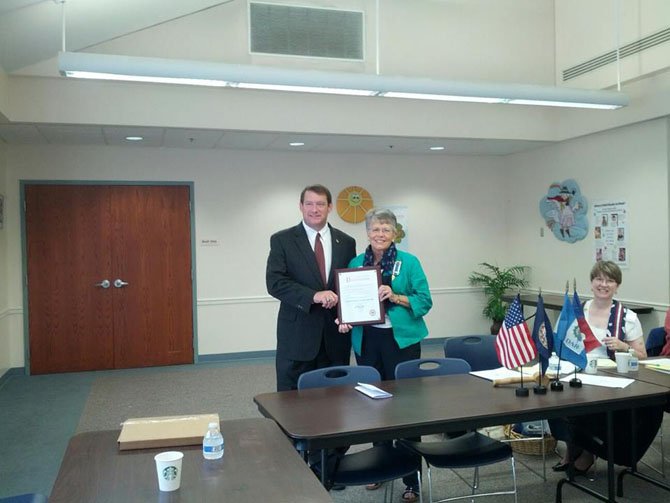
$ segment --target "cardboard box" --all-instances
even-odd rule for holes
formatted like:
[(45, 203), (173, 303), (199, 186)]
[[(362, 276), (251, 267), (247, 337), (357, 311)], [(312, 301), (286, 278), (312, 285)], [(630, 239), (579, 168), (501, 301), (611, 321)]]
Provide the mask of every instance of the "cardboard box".
[(160, 417), (136, 418), (129, 419), (124, 422), (118, 440), (119, 450), (126, 450), (165, 447), (172, 447), (201, 444), (210, 422), (220, 423), (218, 414), (196, 414), (192, 415)]

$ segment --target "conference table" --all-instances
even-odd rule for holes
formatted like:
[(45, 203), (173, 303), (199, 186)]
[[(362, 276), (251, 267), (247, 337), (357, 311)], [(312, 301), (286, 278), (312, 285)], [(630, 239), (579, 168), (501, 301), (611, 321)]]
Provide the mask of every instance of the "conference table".
[[(616, 368), (608, 368), (601, 371), (606, 375), (629, 378), (648, 383), (664, 387), (670, 390), (670, 374), (652, 369), (644, 364), (639, 364), (639, 371), (624, 373), (617, 372)], [(621, 471), (617, 478), (617, 496), (623, 496), (623, 480), (626, 475), (630, 475), (645, 481), (665, 490), (670, 492), (670, 486), (665, 482), (653, 477), (640, 473), (637, 469), (636, 462), (634, 465)], [(670, 412), (670, 403), (666, 407), (666, 412)], [(636, 449), (634, 444), (631, 449)], [(649, 360), (659, 359), (657, 358), (651, 358)], [(635, 414), (633, 409), (632, 414)]]
[[(224, 501), (247, 502), (273, 502), (332, 503), (330, 496), (300, 457), (286, 437), (273, 421), (263, 418), (220, 421), (220, 425), (225, 441), (225, 456), (219, 460), (204, 460), (201, 446), (188, 446), (122, 451), (118, 450), (117, 441), (120, 431), (101, 431), (82, 433), (74, 436), (70, 441), (49, 499), (49, 503), (70, 503), (217, 502)], [(161, 492), (158, 488), (154, 455), (165, 450), (176, 450), (184, 452), (181, 487), (173, 492)]]
[[(392, 394), (392, 398), (375, 400), (367, 397), (350, 386), (321, 388), (260, 394), (253, 398), (261, 414), (276, 421), (298, 450), (305, 452), (370, 442), (413, 437), (513, 423), (602, 412), (606, 413), (611, 427), (614, 411), (667, 403), (670, 391), (665, 387), (638, 381), (623, 389), (588, 386), (573, 388), (566, 385), (563, 392), (547, 392), (546, 396), (532, 393), (526, 397), (516, 397), (514, 388), (494, 388), (491, 382), (468, 374), (384, 381), (376, 385)], [(615, 501), (613, 464), (608, 461), (608, 494), (598, 499), (605, 501)], [(614, 436), (610, 427), (609, 437)], [(613, 438), (608, 438), (611, 447)]]

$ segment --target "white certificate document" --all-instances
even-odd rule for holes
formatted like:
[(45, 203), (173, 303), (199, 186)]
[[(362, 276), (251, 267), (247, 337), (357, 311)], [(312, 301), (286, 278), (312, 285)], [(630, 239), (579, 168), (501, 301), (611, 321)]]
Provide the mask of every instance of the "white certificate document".
[(342, 269), (336, 270), (336, 281), (339, 299), (338, 308), (339, 322), (352, 325), (375, 324), (383, 323), (385, 316), (383, 304), (379, 299), (379, 287), (381, 283), (381, 273), (379, 267), (360, 267), (362, 268)]

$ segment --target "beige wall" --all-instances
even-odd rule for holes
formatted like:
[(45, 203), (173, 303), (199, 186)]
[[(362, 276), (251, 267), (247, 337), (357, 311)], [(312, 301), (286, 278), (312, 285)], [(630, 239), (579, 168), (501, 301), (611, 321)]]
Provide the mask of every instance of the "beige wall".
[[(502, 205), (496, 195), (505, 178), (495, 157), (393, 156), (266, 153), (239, 151), (200, 151), (173, 149), (94, 147), (10, 147), (8, 189), (11, 194), (10, 207), (18, 207), (19, 179), (92, 180), (186, 180), (195, 182), (196, 239), (218, 239), (219, 247), (196, 246), (198, 340), (199, 354), (210, 354), (274, 349), (276, 302), (265, 293), (264, 271), (271, 233), (299, 222), (298, 195), (304, 185), (315, 182), (326, 183), (336, 193), (349, 184), (359, 184), (368, 188), (378, 204), (406, 205), (409, 209), (409, 237), (411, 249), (422, 259), (434, 293), (436, 306), (428, 321), (433, 335), (442, 336), (486, 329), (487, 322), (479, 316), (478, 296), (467, 287), (467, 273), (481, 260), (503, 257), (502, 247), (492, 256), (488, 243), (504, 241)], [(22, 306), (20, 237), (17, 216), (13, 212), (9, 226), (10, 306), (18, 308)], [(357, 237), (361, 251), (365, 241), (362, 225), (346, 224), (333, 214), (332, 223)], [(13, 353), (12, 367), (22, 364), (22, 354)], [(11, 338), (14, 344), (21, 344), (22, 334), (13, 332)], [(14, 320), (19, 322), (22, 309), (15, 309)]]
[[(544, 291), (562, 292), (566, 281), (576, 278), (579, 292), (590, 295), (589, 271), (594, 261), (593, 217), (591, 211), (594, 201), (627, 201), (629, 213), (629, 267), (623, 270), (623, 282), (618, 295), (620, 299), (644, 302), (656, 306), (659, 314), (641, 317), (646, 329), (656, 326), (668, 304), (669, 286), (668, 155), (668, 119), (659, 119), (580, 138), (505, 159), (505, 171), (514, 187), (508, 194), (506, 212), (510, 260), (531, 265), (533, 269), (533, 286)], [(552, 182), (560, 182), (569, 178), (575, 179), (589, 203), (589, 236), (573, 245), (558, 241), (546, 227), (543, 238), (539, 231), (545, 226), (539, 212), (539, 202)]]
[[(200, 355), (275, 349), (274, 329), (277, 304), (265, 291), (264, 271), (271, 233), (299, 222), (298, 193), (305, 184), (322, 181), (336, 193), (349, 184), (361, 185), (370, 190), (377, 204), (408, 206), (410, 248), (423, 262), (436, 303), (427, 320), (433, 338), (486, 331), (488, 322), (480, 317), (481, 295), (467, 286), (467, 275), (482, 261), (532, 266), (532, 286), (559, 293), (567, 279), (577, 278), (579, 291), (588, 295), (588, 273), (593, 261), (593, 242), (591, 237), (572, 245), (557, 241), (548, 231), (540, 238), (540, 228), (544, 226), (537, 204), (552, 182), (575, 177), (590, 203), (612, 197), (627, 200), (630, 212), (630, 266), (625, 272), (619, 298), (655, 304), (659, 313), (642, 317), (645, 331), (654, 326), (668, 303), (669, 284), (668, 257), (668, 120), (662, 119), (592, 135), (520, 155), (492, 157), (357, 155), (104, 147), (9, 147), (7, 157), (7, 224), (4, 235), (7, 240), (8, 294), (5, 322), (11, 347), (9, 366), (23, 366), (21, 259), (19, 220), (19, 179), (194, 181), (195, 193), (198, 346)], [(361, 251), (366, 241), (362, 225), (345, 224), (333, 213), (331, 223), (356, 237)], [(218, 239), (218, 247), (199, 246), (203, 239)]]
[[(3, 227), (0, 231), (0, 377), (10, 366), (10, 341), (20, 340), (17, 334), (11, 334), (9, 329), (10, 317), (8, 299), (8, 293), (9, 287), (7, 275), (8, 264), (7, 253), (7, 248), (8, 244), (6, 224), (3, 224)], [(0, 194), (6, 198), (7, 146), (0, 142)], [(4, 210), (5, 220), (7, 219), (7, 209), (5, 206)]]
[(618, 70), (615, 62), (565, 82), (562, 81), (562, 71), (605, 54), (620, 47), (668, 28), (670, 17), (670, 3), (665, 0), (590, 0), (586, 2), (582, 0), (560, 0), (555, 2), (556, 36), (556, 84), (570, 87), (603, 88), (617, 85), (618, 72), (623, 83), (670, 68), (670, 44), (663, 43), (634, 55), (621, 58)]

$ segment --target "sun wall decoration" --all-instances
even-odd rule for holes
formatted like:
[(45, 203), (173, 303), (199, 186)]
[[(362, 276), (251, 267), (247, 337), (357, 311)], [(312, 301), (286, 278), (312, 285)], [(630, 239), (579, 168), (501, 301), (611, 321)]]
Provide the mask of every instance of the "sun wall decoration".
[(343, 189), (339, 194), (337, 198), (336, 205), (337, 213), (345, 222), (354, 223), (358, 223), (363, 221), (367, 212), (374, 207), (373, 200), (369, 192), (360, 186), (350, 186)]

